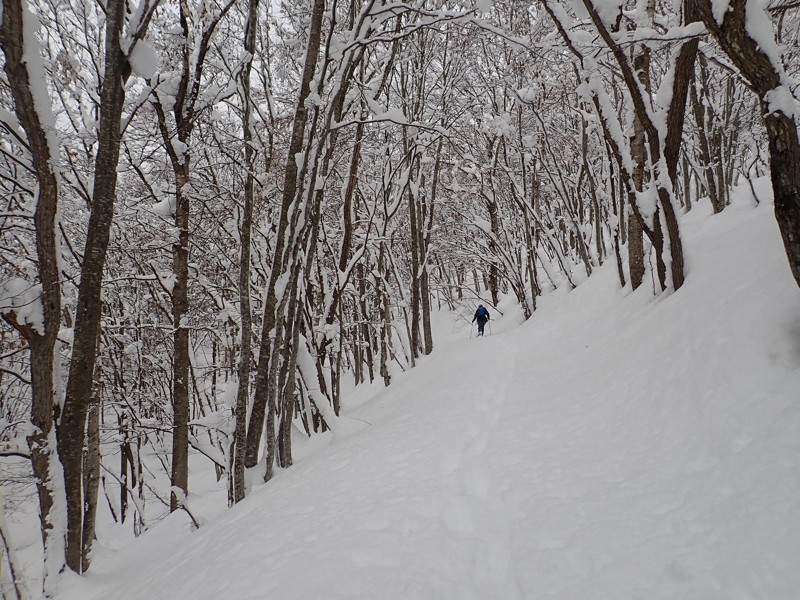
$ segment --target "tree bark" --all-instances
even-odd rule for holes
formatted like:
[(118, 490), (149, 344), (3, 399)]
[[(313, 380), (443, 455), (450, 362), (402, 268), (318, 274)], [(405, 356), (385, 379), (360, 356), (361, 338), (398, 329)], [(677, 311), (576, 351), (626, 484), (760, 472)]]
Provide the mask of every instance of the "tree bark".
[(419, 275), (421, 250), (420, 245), (418, 206), (418, 195), (421, 184), (421, 169), (420, 158), (415, 148), (407, 148), (407, 152), (411, 157), (411, 178), (416, 169), (416, 184), (408, 186), (409, 231), (411, 280), (411, 349), (415, 358), (420, 356), (420, 310), (421, 300)]
[[(643, 281), (645, 270), (644, 259), (643, 230), (639, 211), (629, 211), (628, 227), (629, 233), (628, 259), (629, 263), (629, 275), (632, 289), (637, 289)], [(634, 135), (631, 141), (631, 156), (634, 161), (632, 179), (635, 191), (640, 194), (644, 192), (645, 185), (649, 178), (649, 173), (646, 167), (648, 161), (643, 124), (640, 115), (634, 114)], [(650, 49), (644, 45), (637, 49), (633, 61), (633, 65), (639, 82), (647, 94), (651, 94), (650, 75)], [(629, 198), (632, 203), (638, 202), (636, 194), (632, 193)], [(648, 2), (648, 6), (652, 9), (652, 2)]]
[(488, 211), (492, 237), (489, 242), (489, 247), (491, 254), (491, 262), (489, 268), (489, 276), (487, 288), (491, 294), (493, 307), (497, 307), (499, 303), (499, 268), (497, 258), (497, 245), (496, 241), (500, 236), (500, 224), (497, 203), (493, 200), (487, 200), (486, 206)]
[(91, 558), (91, 549), (95, 536), (97, 505), (100, 477), (100, 398), (96, 397), (89, 408), (87, 418), (87, 442), (84, 457), (83, 471), (84, 479), (83, 485), (84, 489), (84, 513), (82, 539), (83, 539), (82, 568), (84, 572), (89, 569)]
[[(121, 441), (119, 446), (120, 462), (120, 523), (124, 523), (127, 516), (129, 489), (135, 488), (135, 482), (129, 486), (128, 475), (129, 468), (128, 461), (130, 450), (130, 443), (126, 424), (127, 418), (127, 412), (122, 412), (119, 417), (119, 427), (118, 431)], [(132, 473), (134, 466), (131, 460), (130, 470)]]
[[(189, 311), (188, 291), (189, 269), (189, 227), (190, 201), (184, 187), (188, 184), (190, 158), (187, 153), (183, 157), (183, 162), (176, 175), (176, 201), (175, 226), (178, 231), (178, 240), (173, 246), (173, 272), (175, 279), (172, 295), (173, 341), (173, 391), (172, 395), (173, 415), (171, 486), (179, 488), (185, 496), (188, 491), (188, 427), (190, 408), (189, 370), (190, 366), (190, 345), (189, 330), (185, 321)], [(180, 502), (178, 497), (173, 491), (170, 496), (170, 510), (174, 511), (180, 508)]]

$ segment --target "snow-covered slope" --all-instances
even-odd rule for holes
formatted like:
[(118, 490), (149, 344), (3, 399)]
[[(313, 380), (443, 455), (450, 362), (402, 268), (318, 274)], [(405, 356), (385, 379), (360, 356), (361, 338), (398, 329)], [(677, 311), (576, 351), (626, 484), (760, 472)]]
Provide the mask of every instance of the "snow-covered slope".
[(123, 552), (98, 552), (91, 574), (65, 587), (63, 599), (362, 599), (691, 599), (800, 598), (800, 293), (790, 276), (770, 206), (735, 206), (715, 218), (695, 211), (682, 221), (689, 269), (686, 286), (677, 294), (654, 299), (650, 290), (619, 291), (612, 263), (572, 292), (548, 298), (530, 321), (516, 329), (496, 323), (493, 336), (471, 340), (466, 329), (368, 402), (350, 410), (327, 448), (310, 453), (233, 509), (222, 512), (196, 532), (188, 531), (185, 515), (174, 515)]

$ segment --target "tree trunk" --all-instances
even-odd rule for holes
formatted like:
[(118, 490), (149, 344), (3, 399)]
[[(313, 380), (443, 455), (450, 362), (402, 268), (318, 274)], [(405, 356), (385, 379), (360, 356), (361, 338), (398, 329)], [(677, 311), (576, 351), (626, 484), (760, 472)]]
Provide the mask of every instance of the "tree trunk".
[(241, 324), (241, 339), (238, 372), (239, 387), (238, 387), (235, 411), (235, 421), (234, 448), (231, 459), (231, 499), (235, 504), (245, 497), (245, 463), (247, 407), (249, 399), (251, 364), (252, 319), (250, 301), (250, 267), (254, 190), (255, 185), (254, 172), (255, 153), (252, 146), (253, 132), (251, 127), (252, 101), (250, 94), (250, 75), (255, 47), (258, 22), (258, 8), (259, 0), (250, 0), (245, 35), (245, 51), (249, 57), (242, 70), (241, 83), (243, 110), (243, 134), (246, 173), (244, 192), (244, 202), (240, 233), (241, 246), (239, 282), (239, 289)]
[[(628, 227), (629, 233), (629, 246), (628, 250), (629, 266), (629, 273), (632, 289), (637, 289), (643, 281), (645, 269), (644, 261), (643, 230), (638, 211), (631, 211), (629, 215)], [(649, 178), (646, 170), (647, 158), (647, 152), (645, 142), (645, 135), (641, 120), (637, 114), (634, 118), (634, 137), (631, 143), (631, 153), (634, 163), (632, 178), (636, 192), (640, 193), (644, 191), (645, 184)], [(634, 58), (634, 65), (639, 81), (647, 92), (650, 93), (650, 79), (649, 75), (650, 61), (649, 47), (643, 46)], [(630, 202), (637, 202), (636, 194), (631, 194)]]
[[(690, 96), (692, 112), (698, 131), (699, 156), (704, 176), (701, 183), (705, 188), (709, 196), (713, 212), (718, 214), (722, 209), (713, 169), (714, 160), (711, 155), (709, 138), (706, 125), (708, 109), (698, 98), (697, 87), (708, 85), (706, 69), (700, 68), (702, 79), (690, 88)], [(702, 58), (699, 64), (703, 64)]]
[(382, 327), (380, 345), (380, 374), (386, 387), (390, 386), (391, 378), (388, 368), (388, 363), (389, 359), (388, 355), (391, 342), (391, 309), (388, 286), (388, 274), (385, 264), (385, 246), (381, 244), (379, 252), (378, 263), (377, 267), (379, 276), (379, 296), (381, 304)]
[[(200, 23), (197, 47), (191, 47), (189, 4), (180, 1), (178, 19), (182, 32), (180, 51), (180, 77), (176, 82), (174, 102), (170, 108), (175, 122), (174, 127), (167, 122), (166, 112), (157, 95), (153, 95), (152, 105), (156, 112), (158, 125), (175, 180), (175, 207), (174, 222), (179, 238), (172, 244), (172, 267), (174, 282), (171, 293), (173, 330), (172, 391), (173, 416), (171, 486), (180, 490), (184, 496), (188, 493), (188, 445), (190, 402), (190, 333), (187, 322), (189, 310), (188, 300), (190, 239), (189, 225), (191, 212), (189, 191), (191, 158), (188, 151), (197, 116), (196, 104), (200, 96), (203, 68), (212, 34), (222, 18), (233, 5), (233, 0), (229, 0), (214, 17)], [(179, 497), (171, 490), (170, 511), (180, 508)]]
[[(183, 158), (182, 168), (176, 173), (176, 201), (175, 226), (178, 231), (178, 241), (173, 246), (173, 275), (175, 279), (172, 295), (173, 341), (173, 388), (172, 392), (173, 416), (171, 486), (179, 488), (185, 496), (188, 492), (188, 427), (190, 408), (189, 386), (190, 350), (190, 338), (186, 320), (189, 308), (188, 295), (189, 263), (189, 225), (190, 203), (186, 188), (189, 178), (189, 157), (187, 153)], [(180, 499), (175, 493), (170, 493), (170, 510), (174, 511), (180, 509)]]
[(101, 409), (100, 398), (96, 397), (88, 410), (87, 421), (87, 442), (84, 457), (83, 471), (84, 477), (84, 513), (82, 538), (83, 542), (82, 569), (84, 573), (89, 567), (91, 559), (91, 549), (95, 536), (95, 530), (97, 507), (97, 501), (100, 477), (100, 413)]
[[(643, 243), (644, 239), (643, 232), (639, 219), (632, 211), (628, 211), (628, 253), (629, 277), (631, 284), (631, 288), (634, 290), (640, 286), (644, 278), (644, 247)], [(636, 202), (633, 198), (629, 201)]]
[[(119, 447), (120, 461), (120, 523), (124, 523), (127, 517), (128, 501), (128, 492), (129, 488), (128, 475), (129, 467), (128, 462), (128, 458), (130, 451), (130, 444), (126, 424), (126, 419), (127, 413), (124, 412), (119, 415), (119, 427), (118, 431), (121, 439), (122, 440)], [(131, 463), (129, 471), (133, 471), (134, 466)]]
[(57, 388), (55, 347), (61, 319), (61, 299), (58, 238), (56, 233), (59, 189), (53, 166), (58, 150), (49, 138), (41, 119), (49, 119), (37, 113), (38, 108), (49, 112), (50, 107), (37, 106), (32, 91), (23, 35), (31, 30), (23, 22), (35, 18), (22, 5), (21, 0), (3, 0), (0, 27), (0, 44), (5, 58), (4, 67), (14, 102), (14, 112), (27, 137), (38, 187), (34, 217), (37, 258), (37, 272), (42, 289), (43, 329), (17, 322), (15, 314), (4, 314), (3, 318), (27, 340), (30, 348), (32, 401), (31, 406), (31, 429), (27, 437), (39, 501), (39, 512), (45, 559), (44, 587), (47, 591), (64, 563), (61, 523), (54, 522), (51, 513), (54, 505), (60, 506), (63, 500), (62, 491), (57, 483), (60, 475), (52, 470), (56, 467), (53, 425)]
[[(583, 4), (596, 28), (615, 58), (630, 95), (636, 116), (642, 124), (649, 153), (649, 163), (653, 168), (656, 181), (659, 204), (662, 208), (670, 239), (671, 270), (673, 287), (676, 291), (684, 284), (684, 270), (682, 244), (670, 192), (659, 180), (664, 174), (659, 172), (662, 155), (662, 147), (668, 175), (672, 179), (678, 154), (678, 147), (670, 148), (680, 137), (682, 131), (687, 75), (683, 72), (676, 79), (668, 117), (666, 140), (662, 140), (658, 129), (652, 120), (648, 106), (651, 100), (642, 93), (641, 76), (643, 71), (636, 66), (632, 68), (620, 44), (615, 41), (591, 0), (583, 0)], [(687, 42), (682, 48), (675, 66), (686, 69), (693, 67), (694, 52)], [(646, 223), (641, 224), (646, 229)]]
[(374, 379), (374, 363), (372, 337), (370, 322), (371, 321), (366, 300), (367, 293), (366, 284), (366, 276), (363, 263), (359, 263), (356, 268), (356, 274), (358, 281), (359, 299), (358, 303), (360, 319), (361, 322), (359, 326), (360, 336), (363, 342), (362, 351), (363, 355), (362, 358), (363, 362), (366, 366), (370, 384)]
[(424, 228), (420, 228), (422, 255), (422, 270), (420, 284), (421, 288), (423, 337), (424, 345), (423, 353), (427, 355), (433, 351), (433, 338), (431, 324), (431, 305), (430, 280), (428, 267), (430, 263), (429, 246), (433, 225), (441, 166), (441, 153), (444, 139), (440, 139), (437, 147), (430, 193), (430, 202), (424, 206), (423, 217)]
[(411, 267), (411, 349), (415, 358), (420, 355), (420, 309), (421, 299), (419, 278), (421, 250), (419, 245), (420, 239), (418, 210), (418, 195), (420, 186), (421, 170), (420, 158), (415, 147), (412, 153), (410, 149), (406, 153), (411, 153), (412, 159), (412, 178), (415, 168), (417, 175), (415, 185), (410, 185), (408, 192), (409, 222), (410, 228), (409, 235), (410, 241)]
[(94, 186), (80, 281), (75, 319), (73, 346), (63, 411), (58, 434), (59, 454), (64, 470), (68, 520), (66, 554), (67, 566), (80, 573), (87, 564), (93, 539), (83, 539), (83, 531), (94, 531), (94, 523), (84, 523), (84, 516), (94, 519), (94, 511), (84, 512), (84, 498), (83, 449), (86, 433), (87, 413), (93, 401), (92, 385), (97, 356), (102, 310), (102, 282), (116, 197), (117, 175), (121, 135), (121, 118), (125, 97), (123, 84), (126, 76), (127, 60), (121, 49), (120, 38), (126, 13), (124, 1), (109, 2), (106, 11), (105, 67), (102, 87)]
[(499, 303), (499, 268), (497, 260), (497, 245), (495, 240), (499, 239), (500, 235), (500, 224), (497, 205), (494, 200), (487, 200), (487, 207), (492, 235), (492, 239), (489, 242), (490, 257), (491, 263), (489, 267), (489, 275), (487, 288), (490, 292), (493, 306), (496, 307)]

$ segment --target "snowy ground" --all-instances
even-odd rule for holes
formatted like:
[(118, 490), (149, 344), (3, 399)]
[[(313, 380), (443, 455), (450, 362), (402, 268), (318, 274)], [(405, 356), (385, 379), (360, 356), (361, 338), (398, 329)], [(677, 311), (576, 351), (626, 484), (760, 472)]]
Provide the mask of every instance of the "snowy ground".
[(650, 290), (619, 290), (612, 262), (574, 291), (546, 299), (530, 321), (517, 328), (513, 316), (494, 323), (493, 336), (471, 340), (464, 323), (440, 324), (452, 338), (386, 390), (356, 391), (333, 439), (319, 438), (300, 449), (298, 463), (231, 510), (224, 510), (224, 491), (196, 501), (195, 508), (207, 521), (199, 531), (190, 532), (185, 515), (175, 514), (125, 550), (115, 551), (101, 538), (91, 574), (65, 584), (61, 600), (124, 599), (460, 599), (795, 599), (800, 597), (800, 293), (790, 276), (770, 205), (753, 209), (743, 203), (714, 218), (696, 209), (682, 222), (689, 269), (686, 286), (676, 295), (655, 299)]

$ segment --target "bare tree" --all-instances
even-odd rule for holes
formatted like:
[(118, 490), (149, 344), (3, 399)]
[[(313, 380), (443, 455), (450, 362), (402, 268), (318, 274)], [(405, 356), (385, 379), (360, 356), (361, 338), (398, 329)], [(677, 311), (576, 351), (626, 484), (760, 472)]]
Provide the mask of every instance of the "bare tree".
[(60, 475), (57, 471), (54, 414), (57, 400), (56, 363), (55, 347), (61, 323), (61, 298), (59, 258), (61, 252), (57, 230), (59, 182), (54, 169), (58, 160), (58, 148), (53, 129), (55, 122), (46, 92), (41, 88), (43, 72), (35, 39), (25, 39), (25, 34), (37, 31), (31, 24), (36, 18), (23, 5), (21, 0), (3, 0), (0, 41), (5, 59), (4, 69), (11, 88), (16, 116), (27, 139), (21, 141), (29, 152), (38, 191), (34, 216), (36, 243), (38, 284), (41, 288), (40, 296), (33, 301), (42, 303), (42, 323), (31, 322), (19, 317), (16, 310), (3, 310), (3, 318), (29, 343), (32, 396), (31, 409), (31, 432), (28, 436), (33, 473), (37, 481), (40, 520), (45, 554), (45, 588), (63, 566), (63, 524), (56, 522), (51, 513), (52, 509), (63, 505)]
[(243, 106), (243, 115), (242, 120), (246, 173), (245, 178), (243, 211), (240, 228), (241, 250), (240, 258), (239, 289), (241, 324), (241, 339), (238, 372), (238, 387), (235, 411), (235, 419), (234, 448), (231, 459), (232, 471), (232, 502), (236, 503), (243, 499), (246, 493), (244, 475), (246, 448), (246, 425), (251, 373), (252, 331), (252, 319), (250, 303), (251, 257), (251, 240), (255, 186), (255, 151), (253, 147), (253, 113), (250, 80), (252, 61), (254, 56), (258, 21), (258, 0), (249, 0), (245, 30), (245, 51), (247, 55), (240, 76), (241, 97)]
[[(234, 0), (229, 0), (220, 6), (198, 7), (204, 14), (196, 15), (187, 1), (181, 0), (179, 4), (179, 22), (182, 33), (179, 49), (180, 61), (177, 88), (173, 91), (170, 82), (165, 82), (163, 90), (156, 84), (151, 99), (157, 115), (159, 129), (167, 152), (175, 181), (174, 224), (179, 236), (173, 246), (172, 264), (174, 283), (171, 292), (173, 329), (173, 433), (171, 486), (182, 491), (184, 496), (188, 493), (188, 468), (190, 393), (190, 329), (187, 321), (189, 309), (189, 273), (191, 190), (191, 138), (201, 111), (210, 104), (210, 99), (201, 97), (206, 60), (216, 28), (233, 5)], [(178, 494), (172, 493), (170, 504), (172, 512), (181, 507)], [(174, 126), (173, 130), (167, 115), (169, 106)]]

